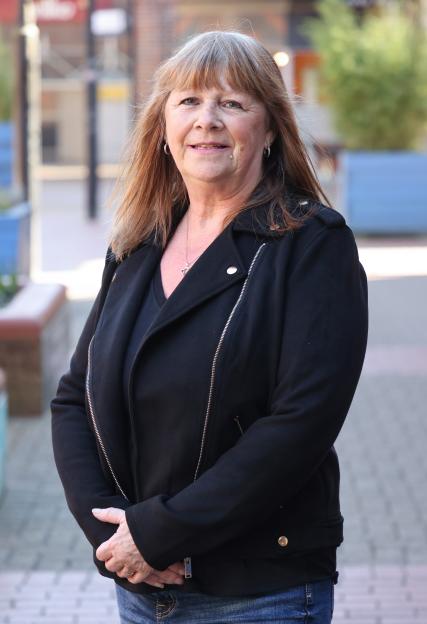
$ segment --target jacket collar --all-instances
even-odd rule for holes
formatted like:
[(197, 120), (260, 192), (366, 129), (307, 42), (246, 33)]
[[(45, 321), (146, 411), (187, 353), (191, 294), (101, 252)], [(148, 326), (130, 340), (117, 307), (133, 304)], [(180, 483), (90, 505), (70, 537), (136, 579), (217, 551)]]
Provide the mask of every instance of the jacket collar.
[[(274, 239), (282, 237), (284, 233), (276, 231), (283, 225), (283, 219), (281, 209), (277, 207), (272, 208), (269, 202), (250, 209), (244, 210), (235, 217), (233, 228), (237, 231), (244, 231)], [(313, 203), (313, 198), (298, 193), (292, 186), (284, 191), (284, 197), (287, 209), (289, 213), (295, 216), (302, 216)]]
[[(242, 210), (233, 220), (229, 226), (236, 232), (246, 232), (258, 236), (274, 239), (280, 238), (284, 234), (277, 231), (278, 224), (282, 222), (282, 218), (281, 211), (277, 208), (272, 210), (269, 203), (265, 203), (257, 206)], [(308, 197), (304, 197), (292, 190), (288, 190), (284, 193), (288, 209), (292, 214), (307, 207), (313, 200)], [(169, 235), (170, 240), (181, 219), (188, 208), (181, 209), (177, 207), (174, 212), (172, 220), (172, 226)], [(133, 253), (145, 245), (155, 245), (153, 232), (131, 252)]]

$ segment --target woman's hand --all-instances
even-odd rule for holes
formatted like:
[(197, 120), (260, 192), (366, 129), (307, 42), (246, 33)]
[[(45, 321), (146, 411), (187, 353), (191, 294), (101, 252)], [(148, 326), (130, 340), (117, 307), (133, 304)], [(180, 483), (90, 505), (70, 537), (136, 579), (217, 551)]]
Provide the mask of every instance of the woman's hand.
[(92, 509), (92, 513), (98, 520), (119, 525), (115, 534), (108, 540), (102, 543), (96, 551), (96, 557), (100, 560), (105, 562), (105, 566), (109, 571), (114, 572), (121, 578), (127, 578), (130, 583), (137, 584), (143, 582), (163, 589), (165, 583), (170, 584), (183, 584), (184, 565), (180, 562), (173, 564), (163, 571), (155, 570), (146, 562), (137, 548), (130, 533), (126, 520), (125, 510), (113, 507), (103, 509)]

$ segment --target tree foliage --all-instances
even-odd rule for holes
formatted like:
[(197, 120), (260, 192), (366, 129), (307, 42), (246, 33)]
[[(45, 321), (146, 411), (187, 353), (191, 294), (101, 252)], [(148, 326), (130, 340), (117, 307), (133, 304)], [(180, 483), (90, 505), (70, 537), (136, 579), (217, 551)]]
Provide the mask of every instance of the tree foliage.
[(318, 6), (319, 18), (308, 20), (304, 28), (321, 58), (321, 90), (332, 109), (336, 128), (348, 149), (387, 150), (415, 149), (423, 137), (427, 120), (427, 40), (425, 30), (406, 14), (399, 5), (386, 5), (380, 12), (367, 14), (362, 20), (358, 20), (352, 10), (341, 0), (320, 0)]
[(11, 118), (12, 100), (12, 93), (13, 87), (11, 61), (10, 55), (8, 50), (0, 37), (0, 121), (8, 120)]

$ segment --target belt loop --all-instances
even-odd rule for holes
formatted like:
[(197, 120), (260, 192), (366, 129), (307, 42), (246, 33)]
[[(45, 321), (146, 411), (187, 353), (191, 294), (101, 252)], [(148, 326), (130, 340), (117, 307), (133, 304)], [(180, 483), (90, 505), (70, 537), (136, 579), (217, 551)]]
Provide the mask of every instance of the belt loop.
[(309, 606), (313, 604), (313, 592), (312, 585), (309, 583), (308, 582), (305, 586), (305, 593), (306, 601), (306, 605)]

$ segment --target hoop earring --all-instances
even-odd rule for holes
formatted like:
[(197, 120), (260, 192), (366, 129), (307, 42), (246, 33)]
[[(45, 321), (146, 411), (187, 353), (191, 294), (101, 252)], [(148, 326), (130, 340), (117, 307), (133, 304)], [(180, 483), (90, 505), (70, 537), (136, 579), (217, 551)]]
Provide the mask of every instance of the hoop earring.
[(165, 142), (163, 146), (163, 150), (165, 154), (165, 155), (169, 156), (171, 153), (167, 142)]
[(271, 153), (271, 149), (269, 145), (263, 148), (265, 149), (263, 151), (264, 155), (267, 159), (269, 158)]

